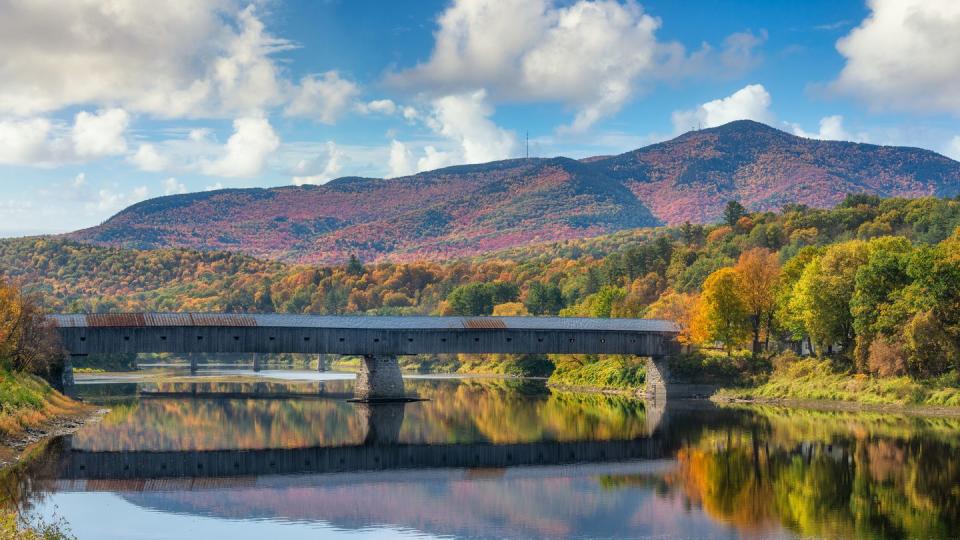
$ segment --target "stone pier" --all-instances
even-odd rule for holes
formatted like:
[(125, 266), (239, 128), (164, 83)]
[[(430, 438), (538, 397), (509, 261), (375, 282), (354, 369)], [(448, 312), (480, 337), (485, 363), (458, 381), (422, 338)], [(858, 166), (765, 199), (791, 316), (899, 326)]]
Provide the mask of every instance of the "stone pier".
[(317, 355), (318, 369), (317, 367), (318, 372), (325, 372), (329, 370), (327, 356), (326, 354), (321, 353)]
[(356, 381), (355, 396), (356, 401), (372, 402), (383, 401), (401, 401), (406, 400), (403, 381), (396, 355), (364, 355), (362, 359)]
[(260, 355), (254, 352), (253, 357), (253, 370), (254, 372), (258, 372), (261, 370), (261, 366)]
[(708, 384), (692, 381), (676, 375), (671, 368), (672, 356), (647, 357), (646, 364), (646, 383), (645, 394), (648, 400), (654, 403), (661, 403), (669, 398), (691, 399), (708, 398), (717, 390), (718, 386), (714, 384)]
[(402, 402), (393, 402), (389, 403), (357, 403), (358, 412), (365, 422), (367, 429), (364, 441), (364, 445), (394, 445), (399, 443), (399, 435), (404, 417), (404, 411), (407, 404)]
[(189, 354), (190, 364), (190, 371), (191, 375), (196, 374), (198, 367), (198, 360), (197, 355), (193, 354)]
[(72, 386), (75, 382), (74, 376), (73, 361), (73, 355), (66, 355), (64, 358), (64, 363), (62, 377), (62, 383), (64, 387)]

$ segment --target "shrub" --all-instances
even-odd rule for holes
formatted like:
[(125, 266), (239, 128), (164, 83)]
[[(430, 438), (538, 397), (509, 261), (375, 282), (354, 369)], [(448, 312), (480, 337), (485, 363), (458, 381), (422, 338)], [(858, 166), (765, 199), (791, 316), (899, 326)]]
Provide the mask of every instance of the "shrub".
[(877, 338), (869, 346), (868, 369), (871, 373), (884, 377), (903, 375), (906, 373), (906, 356), (902, 345), (898, 343), (892, 343), (883, 338)]
[(936, 376), (945, 373), (953, 366), (960, 366), (960, 351), (956, 342), (953, 338), (944, 328), (932, 311), (928, 310), (916, 314), (907, 324), (904, 329), (908, 369), (912, 374), (920, 376)]

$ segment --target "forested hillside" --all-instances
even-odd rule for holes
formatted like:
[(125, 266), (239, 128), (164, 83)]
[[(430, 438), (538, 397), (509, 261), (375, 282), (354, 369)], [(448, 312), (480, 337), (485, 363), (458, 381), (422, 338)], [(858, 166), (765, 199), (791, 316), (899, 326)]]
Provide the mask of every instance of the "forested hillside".
[(552, 241), (591, 238), (619, 231), (660, 224), (709, 223), (718, 220), (728, 200), (738, 200), (752, 211), (778, 210), (789, 203), (832, 208), (848, 193), (867, 193), (882, 196), (956, 196), (960, 191), (960, 163), (928, 150), (806, 139), (751, 121), (737, 121), (719, 127), (686, 133), (672, 140), (619, 155), (580, 160), (528, 158), (446, 168), (393, 179), (341, 178), (320, 186), (228, 190), (161, 197), (133, 205), (101, 225), (70, 234), (70, 238), (91, 244), (141, 249), (174, 248), (234, 251), (265, 259), (314, 264), (343, 264), (353, 253), (368, 261), (450, 260)]

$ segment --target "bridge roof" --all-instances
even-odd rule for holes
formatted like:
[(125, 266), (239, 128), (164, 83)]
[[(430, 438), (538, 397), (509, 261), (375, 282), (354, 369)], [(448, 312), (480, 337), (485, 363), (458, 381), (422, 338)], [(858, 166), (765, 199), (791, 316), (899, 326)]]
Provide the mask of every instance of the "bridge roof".
[(316, 328), (395, 330), (507, 329), (557, 331), (610, 331), (676, 333), (680, 330), (673, 321), (653, 319), (613, 319), (558, 317), (445, 317), (423, 316), (340, 316), (265, 314), (175, 313), (125, 313), (121, 314), (73, 314), (51, 315), (50, 319), (60, 328), (87, 327), (95, 328), (114, 327), (187, 327), (206, 326)]

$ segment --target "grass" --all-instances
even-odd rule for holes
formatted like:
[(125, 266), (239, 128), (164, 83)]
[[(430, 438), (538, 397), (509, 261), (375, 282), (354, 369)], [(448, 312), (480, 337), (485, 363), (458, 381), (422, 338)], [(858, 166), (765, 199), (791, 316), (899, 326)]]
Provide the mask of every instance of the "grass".
[[(450, 373), (504, 375), (524, 377), (548, 377), (553, 370), (553, 364), (547, 359), (538, 355), (474, 354), (459, 354), (457, 355), (405, 355), (399, 357), (400, 369), (405, 372), (426, 373)], [(332, 369), (353, 371), (360, 370), (360, 357), (341, 357), (333, 362)]]
[(644, 360), (640, 358), (632, 358), (620, 356), (600, 357), (595, 361), (580, 364), (572, 362), (559, 364), (548, 380), (548, 384), (566, 387), (578, 387), (611, 390), (627, 390), (632, 391), (644, 388), (646, 371)]
[(75, 414), (83, 410), (83, 405), (70, 399), (56, 391), (40, 378), (29, 374), (0, 370), (0, 435), (9, 437), (21, 433), (26, 429), (38, 426), (57, 416)]
[(49, 523), (38, 520), (26, 522), (14, 511), (1, 511), (0, 516), (0, 540), (12, 539), (21, 540), (64, 540), (74, 538), (63, 520)]
[(883, 378), (835, 370), (829, 360), (804, 359), (782, 365), (772, 373), (767, 381), (754, 387), (721, 390), (715, 397), (734, 399), (778, 399), (846, 401), (882, 405), (960, 406), (960, 383), (956, 372), (933, 380), (919, 380), (904, 376)]

